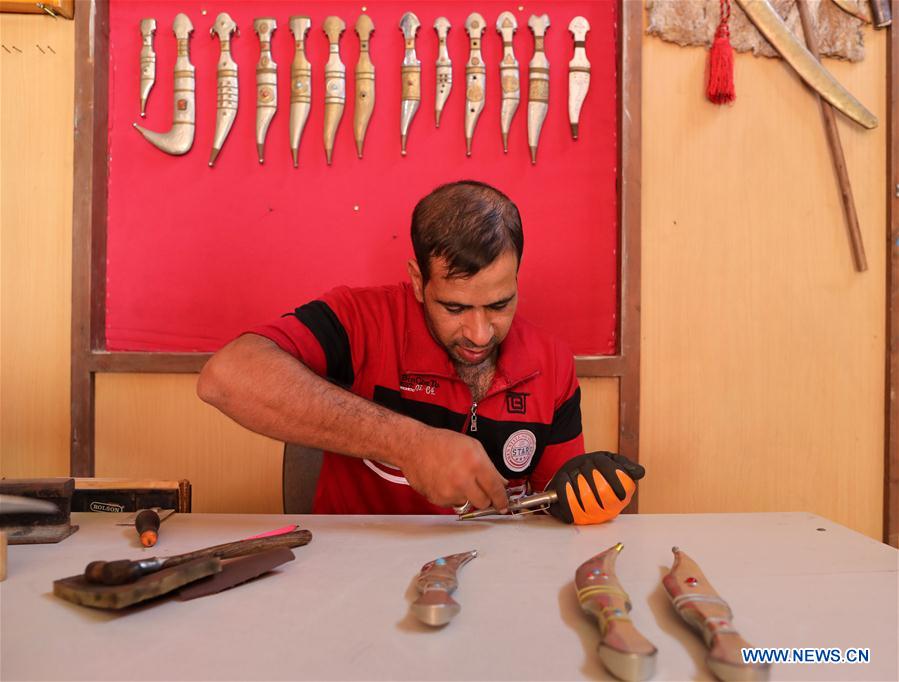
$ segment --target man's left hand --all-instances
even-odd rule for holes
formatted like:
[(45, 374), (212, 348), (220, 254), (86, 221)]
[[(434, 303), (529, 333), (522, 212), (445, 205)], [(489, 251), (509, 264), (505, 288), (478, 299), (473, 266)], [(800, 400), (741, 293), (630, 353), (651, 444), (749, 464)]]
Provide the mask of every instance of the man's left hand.
[(574, 457), (563, 465), (552, 478), (546, 490), (556, 490), (559, 500), (549, 507), (549, 513), (566, 523), (582, 525), (603, 523), (617, 516), (629, 503), (636, 489), (635, 481), (641, 479), (645, 473), (644, 467), (619, 454), (600, 451)]

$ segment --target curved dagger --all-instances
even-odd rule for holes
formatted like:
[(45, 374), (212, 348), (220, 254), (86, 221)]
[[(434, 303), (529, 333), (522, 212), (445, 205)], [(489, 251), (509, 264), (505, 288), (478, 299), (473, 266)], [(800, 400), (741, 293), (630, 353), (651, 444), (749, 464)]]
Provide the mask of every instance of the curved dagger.
[(447, 17), (439, 17), (435, 20), (434, 27), (438, 37), (438, 57), (436, 61), (436, 91), (435, 114), (435, 126), (439, 128), (441, 115), (452, 88), (452, 63), (449, 55), (446, 41), (451, 25)]
[(355, 71), (355, 82), (354, 137), (357, 149), (358, 157), (362, 159), (364, 140), (368, 125), (373, 112), (375, 101), (375, 68), (370, 59), (369, 48), (370, 37), (375, 29), (374, 23), (368, 15), (362, 14), (356, 22), (355, 29), (360, 41), (360, 52)]
[(657, 649), (635, 627), (628, 615), (632, 608), (629, 597), (620, 585), (615, 572), (615, 562), (623, 546), (621, 542), (583, 563), (577, 570), (575, 580), (578, 599), (584, 612), (594, 615), (597, 619), (601, 635), (601, 640), (598, 649), (599, 658), (610, 672), (622, 680), (644, 680), (652, 677), (655, 667)]
[(416, 588), (420, 595), (410, 607), (411, 612), (422, 622), (431, 626), (445, 626), (462, 608), (450, 595), (458, 585), (456, 574), (458, 569), (477, 556), (477, 550), (472, 551), (440, 557), (426, 564), (422, 567), (416, 580)]
[(574, 54), (569, 64), (569, 95), (568, 104), (570, 125), (573, 139), (578, 140), (579, 117), (582, 105), (589, 89), (590, 81), (590, 63), (587, 58), (585, 47), (586, 34), (590, 29), (589, 23), (585, 17), (577, 16), (570, 23), (568, 27), (574, 38)]
[(295, 53), (291, 68), (291, 96), (289, 130), (291, 152), (294, 168), (298, 167), (298, 153), (300, 141), (311, 107), (311, 65), (305, 55), (305, 42), (306, 36), (311, 26), (311, 19), (307, 16), (292, 16), (289, 20), (289, 27), (295, 39)]
[(260, 56), (256, 69), (257, 100), (256, 105), (256, 143), (259, 162), (264, 163), (264, 148), (267, 132), (271, 122), (277, 110), (277, 65), (272, 58), (271, 49), (271, 40), (277, 25), (275, 18), (256, 18), (254, 22), (254, 29), (258, 35), (260, 43)]
[(339, 41), (346, 27), (345, 21), (336, 16), (328, 16), (323, 23), (323, 30), (329, 41), (329, 58), (325, 66), (325, 102), (323, 138), (327, 164), (330, 165), (337, 131), (344, 110), (346, 95), (346, 69), (340, 58), (339, 51)]
[(835, 107), (865, 128), (872, 129), (878, 125), (878, 120), (874, 114), (867, 109), (832, 76), (811, 54), (797, 37), (792, 34), (778, 14), (766, 0), (737, 0), (739, 5), (762, 34), (807, 84)]
[(141, 20), (140, 27), (142, 38), (142, 46), (140, 54), (140, 116), (145, 118), (145, 108), (151, 90), (155, 82), (156, 68), (156, 55), (153, 45), (154, 35), (157, 26), (155, 18), (146, 18)]
[(417, 16), (411, 12), (406, 12), (401, 18), (399, 25), (404, 37), (405, 45), (405, 52), (401, 70), (402, 78), (402, 93), (400, 130), (401, 134), (401, 154), (406, 156), (406, 142), (410, 125), (420, 105), (421, 93), (421, 63), (417, 58), (415, 48), (416, 34), (421, 24)]
[(194, 140), (196, 111), (195, 104), (195, 67), (190, 63), (189, 48), (189, 41), (193, 26), (186, 14), (179, 13), (172, 23), (177, 42), (177, 56), (174, 68), (174, 108), (172, 128), (168, 132), (160, 133), (146, 129), (136, 123), (133, 124), (136, 130), (141, 133), (146, 140), (162, 151), (174, 155), (183, 155), (189, 151)]
[(751, 647), (730, 624), (733, 617), (730, 607), (716, 592), (695, 562), (677, 547), (673, 547), (674, 564), (662, 582), (678, 614), (702, 635), (709, 651), (706, 662), (713, 673), (721, 680), (767, 680), (770, 668), (769, 664), (744, 664), (740, 649)]
[(541, 130), (548, 111), (549, 101), (549, 63), (544, 51), (544, 44), (545, 34), (550, 25), (550, 18), (545, 14), (539, 17), (533, 15), (529, 18), (528, 25), (534, 34), (535, 46), (535, 52), (529, 64), (528, 138), (532, 164), (536, 164), (536, 156)]
[(472, 13), (467, 18), (465, 26), (470, 38), (470, 53), (466, 68), (466, 98), (465, 121), (466, 155), (471, 157), (471, 147), (474, 131), (485, 104), (486, 80), (486, 70), (481, 52), (481, 37), (486, 27), (485, 21), (479, 13)]
[(217, 105), (215, 135), (208, 165), (212, 167), (231, 129), (237, 113), (239, 99), (238, 68), (230, 53), (230, 38), (232, 33), (239, 32), (236, 24), (227, 13), (220, 13), (217, 17), (214, 24), (210, 29), (211, 36), (218, 35), (221, 50), (217, 70)]
[(512, 121), (520, 103), (520, 81), (519, 64), (513, 53), (513, 37), (518, 27), (516, 18), (511, 12), (505, 11), (499, 15), (496, 25), (497, 31), (502, 37), (504, 54), (500, 66), (500, 74), (502, 95), (501, 112), (501, 130), (504, 154), (508, 152), (508, 137)]

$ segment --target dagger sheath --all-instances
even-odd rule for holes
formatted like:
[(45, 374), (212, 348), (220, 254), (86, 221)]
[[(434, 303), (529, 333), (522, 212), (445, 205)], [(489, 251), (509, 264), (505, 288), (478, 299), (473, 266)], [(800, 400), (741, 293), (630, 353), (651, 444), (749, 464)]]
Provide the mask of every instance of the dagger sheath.
[(140, 26), (142, 45), (140, 55), (140, 116), (145, 118), (145, 111), (150, 92), (155, 83), (156, 69), (156, 54), (154, 50), (153, 42), (157, 24), (154, 18), (141, 19)]
[(412, 121), (420, 105), (421, 93), (421, 63), (417, 58), (415, 46), (416, 35), (421, 23), (418, 18), (413, 12), (407, 12), (401, 18), (399, 25), (404, 37), (404, 57), (401, 69), (401, 81), (402, 85), (400, 130), (401, 136), (401, 154), (405, 157), (408, 132)]
[(424, 565), (416, 578), (416, 586), (419, 596), (409, 607), (414, 616), (427, 625), (435, 627), (445, 625), (460, 612), (461, 606), (450, 596), (458, 586), (457, 570), (477, 556), (477, 550), (440, 557)]
[(615, 568), (617, 556), (624, 547), (621, 542), (583, 563), (577, 570), (575, 580), (578, 598), (583, 611), (596, 617), (601, 637), (598, 647), (599, 657), (610, 672), (621, 680), (644, 680), (652, 677), (655, 667), (657, 648), (636, 629), (628, 614), (632, 608), (630, 600), (617, 578)]
[(767, 0), (737, 0), (739, 5), (762, 34), (809, 86), (851, 119), (868, 129), (874, 129), (878, 124), (878, 119), (851, 94), (816, 60), (801, 42), (792, 34), (783, 21)]
[(187, 15), (180, 12), (173, 21), (173, 28), (177, 43), (177, 56), (174, 67), (174, 107), (172, 128), (164, 133), (149, 130), (135, 123), (134, 127), (149, 142), (162, 151), (174, 155), (182, 155), (188, 152), (194, 141), (196, 108), (195, 103), (195, 67), (190, 63), (189, 42), (193, 27)]
[(233, 125), (237, 113), (239, 97), (238, 87), (238, 66), (231, 56), (230, 47), (230, 40), (231, 34), (237, 31), (237, 25), (227, 13), (222, 13), (217, 16), (214, 26), (210, 30), (211, 34), (218, 35), (220, 42), (220, 56), (217, 67), (217, 92), (216, 123), (212, 149), (208, 165), (212, 167)]
[(289, 22), (289, 27), (295, 39), (295, 53), (291, 68), (291, 97), (289, 123), (289, 136), (291, 152), (294, 168), (298, 167), (298, 155), (300, 142), (311, 108), (311, 93), (312, 89), (311, 66), (305, 55), (305, 44), (306, 36), (311, 26), (311, 19), (306, 16), (291, 16)]
[(744, 664), (740, 650), (752, 646), (743, 639), (731, 624), (733, 615), (729, 606), (716, 592), (694, 560), (674, 546), (674, 564), (662, 581), (675, 609), (682, 618), (703, 636), (708, 652), (706, 663), (719, 680), (767, 680), (770, 668), (769, 664)]
[(277, 65), (273, 60), (271, 53), (271, 42), (272, 36), (277, 27), (275, 19), (271, 18), (259, 18), (254, 21), (254, 28), (259, 37), (260, 45), (260, 56), (256, 69), (257, 100), (256, 107), (256, 141), (259, 163), (264, 163), (264, 148), (267, 132), (277, 109)]
[(375, 28), (371, 18), (364, 14), (358, 18), (355, 28), (360, 40), (360, 52), (355, 71), (354, 139), (356, 144), (358, 157), (362, 159), (364, 142), (368, 125), (373, 112), (375, 101), (375, 68), (370, 59), (369, 48), (370, 37)]
[(329, 16), (324, 20), (323, 29), (329, 40), (329, 58), (325, 66), (325, 101), (323, 139), (327, 164), (330, 165), (337, 131), (344, 110), (346, 95), (346, 69), (340, 58), (339, 49), (340, 38), (346, 27), (345, 21), (336, 16)]
[(500, 117), (501, 115), (501, 133), (504, 153), (508, 153), (508, 137), (513, 119), (520, 103), (520, 81), (519, 64), (514, 54), (513, 43), (513, 36), (517, 29), (517, 21), (511, 12), (502, 12), (497, 19), (497, 32), (502, 36), (503, 44), (503, 55), (500, 65), (500, 79), (502, 95)]
[(535, 47), (533, 56), (529, 64), (528, 138), (528, 142), (531, 155), (532, 164), (536, 164), (537, 150), (542, 127), (548, 112), (549, 102), (549, 79), (550, 65), (544, 51), (545, 32), (550, 27), (550, 18), (545, 14), (539, 17), (531, 15), (528, 24), (534, 35)]
[(471, 147), (475, 128), (485, 105), (486, 83), (486, 70), (481, 52), (481, 40), (485, 27), (485, 21), (479, 13), (471, 13), (467, 19), (465, 26), (470, 38), (470, 50), (469, 59), (466, 66), (466, 106), (464, 124), (466, 143), (466, 155), (471, 157)]
[(580, 111), (589, 89), (590, 81), (590, 63), (586, 55), (585, 42), (587, 33), (591, 28), (586, 18), (578, 16), (571, 21), (568, 27), (574, 38), (574, 54), (572, 59), (569, 63), (569, 96), (568, 100), (569, 120), (573, 139), (578, 140)]
[(452, 88), (452, 62), (449, 56), (447, 45), (447, 36), (452, 24), (444, 17), (438, 17), (435, 21), (434, 27), (438, 37), (438, 57), (436, 61), (436, 84), (435, 107), (435, 126), (439, 129), (441, 115)]

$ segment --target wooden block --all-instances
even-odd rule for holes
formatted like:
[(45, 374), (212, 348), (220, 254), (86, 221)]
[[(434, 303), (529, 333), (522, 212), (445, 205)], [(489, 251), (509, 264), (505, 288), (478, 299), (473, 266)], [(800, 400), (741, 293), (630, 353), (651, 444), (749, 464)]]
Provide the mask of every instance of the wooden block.
[(168, 593), (194, 581), (222, 571), (221, 562), (218, 558), (202, 558), (177, 566), (152, 573), (128, 584), (111, 586), (88, 583), (82, 574), (54, 581), (53, 590), (56, 596), (79, 605), (104, 609), (121, 609)]
[(162, 480), (107, 478), (75, 478), (75, 490), (72, 502), (72, 511), (99, 512), (131, 512), (146, 508), (163, 508), (174, 509), (180, 513), (191, 512), (191, 483), (187, 480)]
[(7, 573), (7, 538), (6, 533), (0, 531), (0, 581), (5, 580)]
[(52, 513), (35, 513), (31, 512), (13, 513), (0, 515), (0, 526), (7, 534), (9, 544), (24, 544), (53, 543), (61, 541), (76, 531), (79, 527), (70, 523), (71, 502), (74, 489), (74, 480), (69, 478), (23, 479), (5, 479), (0, 479), (0, 494), (28, 497), (53, 503), (57, 510)]

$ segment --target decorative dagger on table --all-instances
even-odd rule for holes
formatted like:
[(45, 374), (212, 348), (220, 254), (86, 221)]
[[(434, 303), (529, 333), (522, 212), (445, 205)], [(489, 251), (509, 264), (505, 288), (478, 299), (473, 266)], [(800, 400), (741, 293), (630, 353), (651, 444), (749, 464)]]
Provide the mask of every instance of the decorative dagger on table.
[(410, 607), (411, 612), (422, 622), (431, 626), (444, 626), (461, 611), (461, 607), (450, 595), (458, 586), (456, 574), (459, 568), (478, 556), (476, 549), (471, 551), (440, 557), (424, 565), (421, 569), (416, 580), (416, 586), (419, 596)]

